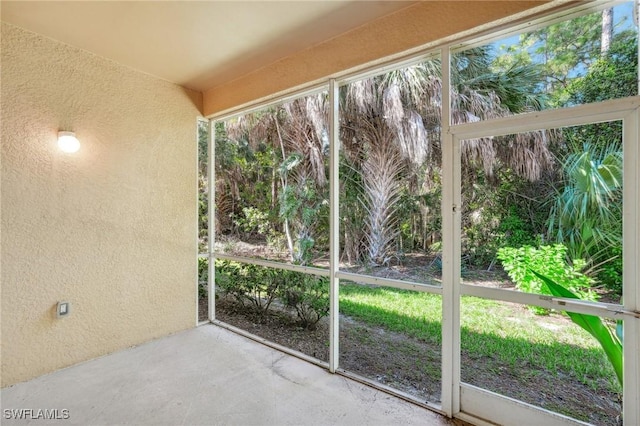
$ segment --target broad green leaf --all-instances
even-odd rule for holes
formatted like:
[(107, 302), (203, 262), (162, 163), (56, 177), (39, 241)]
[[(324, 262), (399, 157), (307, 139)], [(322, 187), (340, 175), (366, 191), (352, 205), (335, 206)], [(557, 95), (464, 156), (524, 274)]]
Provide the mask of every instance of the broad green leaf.
[[(623, 348), (622, 343), (618, 338), (603, 322), (599, 317), (591, 315), (575, 313), (566, 311), (571, 320), (592, 335), (600, 343), (615, 371), (621, 386), (623, 382)], [(580, 299), (576, 295), (547, 277), (532, 270), (535, 275), (544, 282), (554, 296), (567, 298)]]

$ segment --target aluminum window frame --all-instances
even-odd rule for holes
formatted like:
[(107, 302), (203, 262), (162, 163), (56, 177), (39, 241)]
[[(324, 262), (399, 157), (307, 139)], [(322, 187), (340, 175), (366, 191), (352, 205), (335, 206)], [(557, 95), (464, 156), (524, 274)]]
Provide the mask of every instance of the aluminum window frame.
[[(539, 414), (557, 424), (580, 424), (584, 423), (460, 382), (460, 300), (463, 295), (555, 308), (610, 318), (625, 317), (623, 416), (626, 425), (640, 424), (640, 359), (637, 355), (640, 351), (640, 289), (636, 283), (640, 277), (640, 190), (640, 149), (638, 145), (640, 96), (636, 96), (566, 108), (533, 112), (507, 117), (451, 126), (450, 61), (451, 53), (563, 20), (623, 3), (616, 1), (569, 5), (546, 16), (514, 24), (494, 23), (461, 36), (456, 36), (366, 65), (354, 72), (349, 70), (303, 88), (277, 94), (209, 117), (208, 165), (209, 187), (209, 252), (197, 256), (209, 259), (209, 321), (233, 329), (215, 319), (215, 264), (217, 258), (330, 277), (330, 360), (327, 364), (239, 330), (235, 331), (339, 373), (339, 321), (338, 296), (340, 279), (361, 281), (366, 283), (438, 294), (442, 296), (442, 390), (440, 406), (428, 406), (449, 416), (486, 424), (488, 419), (499, 414), (518, 424), (526, 418), (540, 419)], [(460, 271), (461, 175), (460, 141), (467, 138), (510, 134), (519, 132), (615, 120), (623, 120), (623, 200), (623, 263), (623, 281), (625, 300), (623, 305), (578, 301), (559, 298), (542, 298), (538, 295), (477, 287), (461, 283)], [(411, 65), (435, 54), (440, 54), (442, 70), (442, 195), (441, 206), (443, 251), (442, 286), (435, 286), (407, 281), (393, 280), (339, 271), (339, 195), (338, 191), (339, 115), (338, 107), (339, 87), (350, 82)], [(215, 150), (215, 123), (321, 91), (328, 91), (331, 104), (329, 131), (330, 155), (329, 161), (330, 199), (330, 267), (322, 269), (223, 254), (215, 251)]]
[[(544, 130), (614, 121), (622, 121), (623, 136), (623, 284), (624, 304), (616, 304), (585, 301), (462, 284), (459, 276), (452, 275), (453, 294), (459, 296), (454, 302), (452, 321), (457, 325), (458, 343), (460, 330), (460, 298), (465, 295), (555, 309), (615, 319), (623, 319), (626, 340), (623, 349), (624, 369), (623, 404), (623, 417), (625, 424), (635, 425), (640, 423), (639, 389), (640, 363), (637, 356), (640, 343), (639, 322), (640, 324), (638, 279), (639, 277), (638, 254), (640, 235), (640, 195), (639, 178), (640, 152), (638, 145), (640, 115), (640, 96), (625, 98), (561, 109), (540, 111), (479, 122), (451, 126), (449, 130), (452, 146), (450, 150), (459, 152), (461, 140), (506, 135), (537, 130)], [(476, 387), (460, 381), (460, 349), (457, 345), (450, 368), (454, 368), (452, 386), (458, 398), (452, 397), (450, 409), (453, 414), (469, 420), (495, 415), (494, 421), (518, 424), (525, 416), (534, 424), (586, 424), (575, 419)], [(443, 205), (443, 210), (452, 209), (455, 219), (448, 224), (457, 223), (457, 229), (449, 230), (457, 247), (447, 252), (448, 263), (460, 270), (460, 228), (461, 212), (457, 199), (448, 205)], [(455, 195), (460, 196), (461, 169), (458, 155), (452, 171), (454, 175), (450, 183)], [(487, 408), (491, 399), (491, 409)]]

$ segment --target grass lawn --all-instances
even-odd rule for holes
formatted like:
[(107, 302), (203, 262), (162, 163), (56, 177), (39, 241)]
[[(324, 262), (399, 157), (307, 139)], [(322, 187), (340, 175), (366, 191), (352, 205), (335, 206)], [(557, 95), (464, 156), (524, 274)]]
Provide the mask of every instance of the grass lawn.
[[(560, 379), (568, 376), (592, 388), (605, 387), (612, 392), (621, 392), (615, 374), (604, 353), (595, 339), (564, 316), (556, 313), (546, 316), (534, 315), (526, 306), (465, 296), (461, 302), (461, 347), (463, 357), (468, 360), (481, 360), (488, 369), (495, 369), (496, 374), (506, 373), (526, 378), (534, 377), (543, 371)], [(384, 287), (375, 287), (345, 283), (340, 286), (340, 309), (341, 313), (363, 322), (396, 332), (427, 342), (441, 344), (441, 295), (402, 290)], [(462, 380), (474, 384), (465, 378), (463, 373)]]

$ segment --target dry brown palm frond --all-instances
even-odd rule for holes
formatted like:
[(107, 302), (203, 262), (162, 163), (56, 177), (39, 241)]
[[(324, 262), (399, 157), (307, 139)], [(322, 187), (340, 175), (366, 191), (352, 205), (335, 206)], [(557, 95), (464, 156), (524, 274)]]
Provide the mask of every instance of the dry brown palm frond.
[[(497, 138), (484, 138), (462, 141), (461, 146), (462, 162), (470, 165), (481, 163), (487, 177), (493, 176), (493, 170), (498, 160), (506, 164), (519, 175), (531, 181), (539, 179), (542, 174), (552, 163), (552, 157), (548, 149), (549, 142), (548, 132), (542, 130)], [(452, 120), (453, 124), (465, 123), (512, 115), (507, 109), (501, 106), (499, 98), (492, 92), (484, 94), (473, 91), (465, 93), (453, 93), (452, 98)]]
[(429, 93), (429, 87), (428, 83), (431, 77), (431, 76), (421, 63), (414, 66), (408, 67), (402, 70), (400, 74), (403, 84), (404, 82), (405, 101), (407, 105), (411, 105), (415, 107), (425, 103), (432, 94), (433, 93)]
[(384, 89), (382, 95), (382, 112), (385, 120), (390, 127), (397, 127), (397, 123), (399, 123), (403, 120), (405, 115), (404, 106), (401, 97), (400, 87), (394, 83)]
[(326, 123), (319, 97), (315, 96), (299, 99), (286, 103), (282, 107), (287, 114), (283, 114), (285, 118), (282, 128), (282, 137), (287, 152), (300, 154), (303, 160), (298, 169), (303, 169), (307, 175), (313, 176), (318, 186), (322, 187), (326, 185), (328, 181), (326, 174), (325, 159), (323, 152), (323, 135), (326, 131)]
[[(215, 230), (216, 234), (227, 233), (233, 229), (233, 223), (232, 219), (235, 212), (234, 210), (237, 204), (236, 200), (238, 199), (237, 192), (238, 192), (237, 183), (235, 185), (226, 179), (217, 179), (215, 187), (215, 204), (216, 216)], [(208, 217), (212, 217), (211, 213)]]
[(248, 122), (250, 118), (245, 115), (232, 119), (226, 120), (224, 123), (225, 130), (228, 138), (231, 140), (238, 140), (242, 138), (246, 133), (249, 126)]
[[(340, 134), (343, 154), (353, 168), (362, 170), (368, 218), (367, 230), (369, 234), (367, 244), (370, 256), (375, 259), (372, 253), (380, 253), (385, 242), (381, 238), (392, 219), (383, 225), (380, 218), (384, 216), (393, 217), (393, 208), (373, 210), (376, 203), (386, 202), (393, 197), (394, 188), (399, 188), (401, 184), (378, 171), (373, 174), (374, 164), (381, 168), (381, 161), (373, 157), (385, 155), (393, 156), (389, 164), (398, 161), (406, 170), (407, 162), (412, 162), (412, 169), (403, 185), (428, 188), (439, 166), (441, 154), (440, 137), (442, 126), (440, 119), (442, 107), (442, 81), (439, 75), (438, 59), (349, 84), (341, 89)], [(463, 141), (461, 147), (463, 167), (476, 166), (484, 171), (485, 176), (491, 178), (499, 162), (513, 168), (517, 173), (530, 179), (537, 179), (550, 161), (547, 145), (547, 135), (544, 131), (512, 137), (514, 143), (510, 145), (499, 143), (497, 138), (488, 137)], [(453, 124), (474, 122), (512, 115), (494, 91), (479, 89), (475, 86), (461, 83), (451, 93), (451, 114)], [(393, 146), (393, 152), (384, 151), (387, 146)], [(379, 182), (373, 182), (371, 176), (375, 176)], [(399, 179), (403, 172), (394, 177)], [(383, 230), (373, 230), (376, 226)], [(420, 178), (415, 177), (419, 172)]]
[(424, 98), (417, 100), (416, 105), (421, 105), (429, 108), (438, 107), (438, 116), (442, 103), (442, 82), (440, 78), (434, 75), (428, 75), (423, 84), (424, 90)]
[(316, 134), (316, 140), (321, 143), (322, 143), (328, 128), (328, 112), (325, 105), (325, 101), (326, 95), (322, 93), (306, 97), (306, 110), (308, 119), (312, 124)]
[(479, 138), (477, 139), (470, 139), (461, 141), (460, 148), (462, 160), (463, 163), (469, 165), (478, 164), (482, 165), (486, 176), (492, 177), (496, 159), (496, 151), (495, 151), (492, 138)]
[(366, 114), (370, 111), (371, 106), (377, 104), (377, 94), (376, 85), (373, 78), (366, 79), (351, 83), (347, 88), (346, 105), (346, 109), (353, 110), (360, 114)]
[(418, 166), (424, 163), (427, 159), (430, 153), (430, 147), (427, 130), (426, 130), (421, 116), (414, 110), (408, 112), (407, 116), (402, 121), (397, 135), (400, 149), (404, 157), (408, 159), (413, 164)]
[(549, 170), (553, 163), (553, 159), (548, 147), (548, 142), (549, 136), (547, 131), (537, 131), (524, 133), (502, 138), (507, 140), (500, 145), (507, 148), (500, 151), (498, 155), (504, 163), (505, 163), (519, 175), (533, 182), (539, 180), (545, 170)]
[(452, 109), (451, 107), (452, 124), (459, 124), (512, 115), (508, 110), (501, 105), (498, 97), (492, 92), (485, 94), (470, 90), (462, 93), (453, 90), (451, 96)]

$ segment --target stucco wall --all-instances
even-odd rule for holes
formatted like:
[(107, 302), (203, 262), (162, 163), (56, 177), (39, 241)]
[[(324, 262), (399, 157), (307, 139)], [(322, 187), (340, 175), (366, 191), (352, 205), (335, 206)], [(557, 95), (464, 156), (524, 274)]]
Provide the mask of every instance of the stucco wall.
[(220, 86), (212, 88), (204, 93), (204, 115), (211, 115), (298, 86), (303, 86), (359, 66), (430, 43), (527, 10), (546, 4), (548, 0), (506, 1), (457, 1), (445, 0), (441, 1), (423, 1), (371, 22), (344, 34), (295, 54)]
[[(196, 311), (196, 119), (201, 108), (201, 95), (137, 72), (91, 54), (3, 23), (2, 27), (1, 146), (1, 277), (2, 387), (95, 357), (196, 325)], [(75, 131), (83, 147), (75, 154), (64, 154), (57, 149), (57, 129)], [(55, 304), (61, 300), (71, 301), (71, 316), (55, 320)]]

